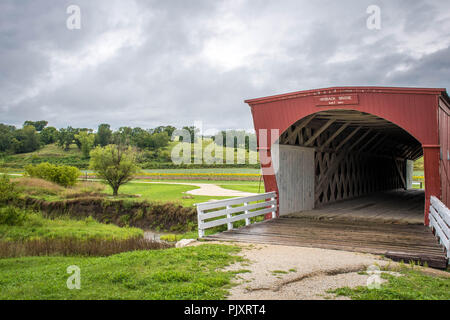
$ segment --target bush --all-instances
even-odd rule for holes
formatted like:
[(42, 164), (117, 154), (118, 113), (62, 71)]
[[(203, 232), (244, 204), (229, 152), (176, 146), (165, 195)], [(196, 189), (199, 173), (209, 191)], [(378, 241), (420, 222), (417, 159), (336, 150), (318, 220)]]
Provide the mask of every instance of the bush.
[(27, 216), (24, 210), (12, 206), (8, 206), (6, 207), (0, 208), (0, 225), (18, 226), (22, 225), (25, 221), (27, 217)]
[(16, 189), (16, 185), (10, 181), (9, 177), (5, 175), (1, 175), (0, 178), (0, 204), (5, 204), (10, 202), (18, 197), (18, 192)]
[(25, 168), (26, 174), (32, 177), (40, 178), (49, 181), (53, 182), (66, 187), (75, 185), (76, 182), (81, 173), (76, 167), (62, 165), (62, 166), (55, 165), (45, 162), (47, 163), (42, 163), (35, 166), (33, 165), (27, 165)]

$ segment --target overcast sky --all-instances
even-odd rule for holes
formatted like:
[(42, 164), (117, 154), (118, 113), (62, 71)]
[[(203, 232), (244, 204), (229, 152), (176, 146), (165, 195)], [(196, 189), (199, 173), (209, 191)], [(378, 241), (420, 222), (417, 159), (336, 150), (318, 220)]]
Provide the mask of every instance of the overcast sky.
[[(50, 125), (60, 128), (68, 126), (96, 128), (99, 123), (106, 122), (117, 128), (121, 126), (139, 126), (147, 128), (163, 125), (192, 125), (196, 120), (203, 121), (204, 127), (222, 129), (252, 129), (252, 121), (249, 107), (242, 101), (246, 99), (287, 92), (332, 86), (367, 85), (440, 87), (450, 88), (450, 1), (380, 1), (348, 0), (324, 1), (278, 0), (274, 1), (254, 0), (219, 1), (209, 0), (160, 0), (156, 1), (98, 0), (77, 1), (43, 0), (0, 0), (0, 122), (19, 126), (26, 120), (48, 120)], [(67, 6), (74, 4), (81, 8), (81, 29), (67, 29)], [(366, 11), (371, 4), (381, 8), (381, 30), (368, 29), (366, 23), (370, 15)]]

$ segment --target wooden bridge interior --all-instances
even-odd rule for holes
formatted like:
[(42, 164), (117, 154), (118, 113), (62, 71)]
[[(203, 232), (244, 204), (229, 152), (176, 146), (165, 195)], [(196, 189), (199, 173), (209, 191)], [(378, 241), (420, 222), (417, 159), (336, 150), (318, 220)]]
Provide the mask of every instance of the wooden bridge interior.
[(284, 132), (279, 139), (279, 144), (294, 145), (315, 148), (315, 190), (314, 201), (316, 207), (332, 202), (352, 198), (379, 191), (402, 188), (406, 189), (406, 160), (415, 160), (421, 157), (423, 153), (421, 144), (407, 132), (393, 123), (373, 115), (349, 110), (332, 110), (317, 113), (298, 121)]

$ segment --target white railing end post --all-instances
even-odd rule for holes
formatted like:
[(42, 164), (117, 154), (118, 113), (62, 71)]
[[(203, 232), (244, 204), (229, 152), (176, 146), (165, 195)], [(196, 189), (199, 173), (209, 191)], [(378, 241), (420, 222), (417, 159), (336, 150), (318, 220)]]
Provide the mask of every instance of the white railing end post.
[[(246, 226), (250, 225), (250, 218), (245, 218), (245, 224)], [(244, 202), (244, 207), (247, 207), (248, 206), (248, 202)], [(249, 210), (245, 210), (244, 213), (247, 214), (249, 213)]]
[[(233, 224), (232, 222), (228, 222), (227, 225), (227, 230), (232, 230), (233, 228)], [(227, 212), (226, 217), (227, 215), (227, 219), (231, 219), (232, 215), (231, 214)], [(231, 209), (232, 208), (231, 205), (227, 205), (226, 208), (227, 211)]]
[[(271, 205), (273, 211), (272, 212), (272, 219), (275, 219), (276, 217), (276, 209), (275, 209), (276, 207), (273, 203), (272, 206)], [(275, 197), (273, 197), (272, 196), (271, 201), (274, 201), (275, 199)]]

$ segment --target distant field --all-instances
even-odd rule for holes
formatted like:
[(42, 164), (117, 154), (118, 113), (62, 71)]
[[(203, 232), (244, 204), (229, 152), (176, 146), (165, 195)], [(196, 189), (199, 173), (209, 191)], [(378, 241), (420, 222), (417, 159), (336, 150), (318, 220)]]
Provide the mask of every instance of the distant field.
[(141, 172), (146, 173), (185, 173), (189, 174), (198, 173), (232, 173), (255, 174), (260, 174), (261, 170), (260, 169), (248, 168), (209, 168), (203, 169), (199, 168), (201, 169), (145, 169), (141, 170)]
[[(11, 171), (15, 171), (23, 169), (27, 164), (37, 164), (43, 162), (48, 162), (54, 164), (59, 164), (75, 166), (85, 171), (89, 168), (89, 159), (83, 158), (82, 153), (75, 144), (72, 144), (68, 150), (64, 150), (56, 144), (46, 145), (36, 151), (29, 153), (10, 155), (5, 155), (0, 158), (0, 166)], [(139, 153), (144, 156), (142, 161), (138, 164), (143, 168), (171, 168), (177, 166), (165, 158), (151, 159), (146, 159), (144, 151)], [(234, 173), (258, 173), (257, 164), (249, 165), (242, 164), (241, 166), (248, 166), (249, 169), (243, 168), (231, 169), (233, 168), (217, 169), (186, 169), (198, 173), (211, 172)], [(255, 151), (245, 151), (242, 157), (237, 157), (241, 155), (241, 149), (236, 153), (233, 148), (231, 151), (234, 155), (236, 165), (240, 162), (249, 163), (249, 158), (257, 160), (258, 156)], [(162, 150), (170, 155), (173, 148), (180, 144), (179, 142), (170, 142), (168, 147)], [(176, 172), (172, 169), (144, 169), (144, 172)], [(218, 153), (215, 157), (223, 162), (224, 155), (229, 148), (224, 147), (222, 152)], [(207, 140), (203, 142), (204, 147), (212, 142)], [(194, 165), (197, 166), (203, 166), (207, 167), (216, 165)], [(174, 169), (182, 172), (183, 169)]]

